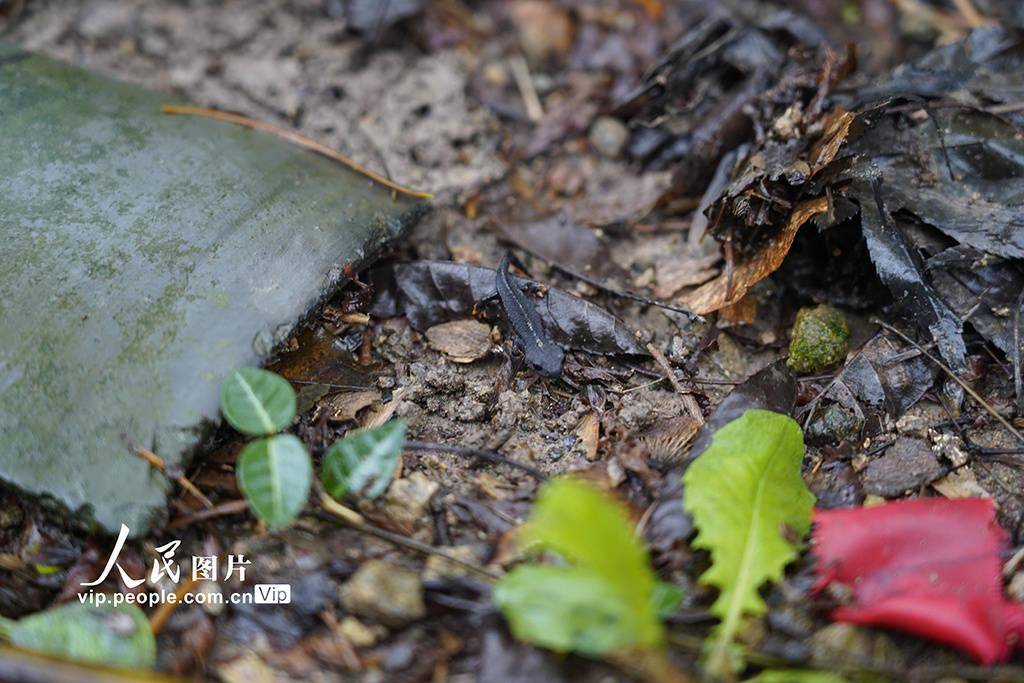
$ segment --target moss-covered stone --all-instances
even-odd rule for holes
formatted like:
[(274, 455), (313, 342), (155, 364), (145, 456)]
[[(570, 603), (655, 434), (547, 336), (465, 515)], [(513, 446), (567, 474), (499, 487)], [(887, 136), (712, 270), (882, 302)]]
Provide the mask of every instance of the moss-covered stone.
[(321, 156), (276, 137), (218, 120), (163, 115), (159, 106), (169, 98), (0, 45), (0, 330), (0, 485), (10, 485), (73, 512), (70, 519), (116, 533), (123, 522), (138, 536), (164, 511), (168, 480), (131, 452), (126, 440), (149, 447), (175, 469), (186, 465), (205, 428), (218, 419), (220, 383), (234, 367), (260, 365), (296, 324), (345, 280), (345, 265), (359, 270), (386, 244), (400, 238), (425, 206)]
[(787, 364), (790, 369), (799, 374), (811, 374), (825, 370), (841, 362), (848, 352), (850, 332), (843, 314), (833, 307), (825, 305), (800, 309), (793, 327)]

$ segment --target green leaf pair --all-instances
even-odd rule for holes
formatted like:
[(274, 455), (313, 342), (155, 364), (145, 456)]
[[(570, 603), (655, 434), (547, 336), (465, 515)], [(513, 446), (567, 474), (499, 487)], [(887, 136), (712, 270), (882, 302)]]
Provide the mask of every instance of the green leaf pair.
[(528, 524), (523, 529), (522, 542), (556, 552), (569, 566), (528, 565), (515, 568), (494, 589), (494, 601), (504, 614), (517, 638), (558, 651), (574, 651), (590, 655), (602, 655), (636, 648), (649, 650), (663, 645), (664, 635), (660, 617), (678, 604), (678, 591), (659, 582), (649, 567), (647, 550), (634, 534), (628, 515), (612, 498), (588, 484), (570, 477), (549, 482), (539, 495)]
[(719, 595), (709, 610), (721, 620), (710, 644), (707, 667), (714, 676), (732, 678), (733, 668), (732, 644), (745, 616), (763, 614), (765, 605), (758, 591), (763, 583), (781, 579), (784, 567), (797, 556), (797, 541), (809, 531), (814, 498), (801, 478), (801, 464), (804, 452), (802, 432), (796, 422), (787, 416), (764, 410), (748, 410), (744, 415), (721, 428), (714, 434), (711, 446), (690, 465), (683, 478), (685, 487), (684, 506), (693, 517), (699, 533), (691, 545), (711, 552), (712, 566), (701, 576), (701, 581), (719, 589)]
[(14, 645), (46, 654), (78, 661), (127, 668), (153, 668), (156, 661), (156, 648), (155, 639), (148, 621), (142, 611), (135, 605), (125, 604), (117, 606), (110, 604), (95, 605), (75, 602), (34, 614), (18, 621), (0, 620), (0, 635)]
[[(232, 373), (223, 384), (221, 395), (222, 411), (227, 421), (238, 431), (251, 436), (263, 437), (247, 445), (241, 453), (236, 469), (238, 484), (255, 514), (271, 528), (283, 527), (292, 521), (303, 509), (308, 499), (313, 477), (311, 458), (303, 443), (291, 434), (276, 434), (291, 424), (296, 414), (297, 396), (287, 380), (271, 372), (254, 368), (243, 368)], [(353, 493), (376, 499), (387, 489), (400, 456), (406, 428), (404, 422), (396, 420), (374, 429), (360, 430), (334, 443), (324, 455), (321, 477), (325, 490), (336, 499)]]
[(303, 443), (291, 434), (276, 434), (291, 424), (296, 414), (296, 395), (287, 380), (271, 372), (255, 368), (242, 368), (231, 373), (222, 386), (221, 397), (221, 410), (227, 422), (244, 435), (264, 437), (250, 443), (243, 449), (236, 466), (237, 481), (253, 512), (270, 528), (280, 528), (291, 522), (304, 509), (312, 483), (311, 459)]

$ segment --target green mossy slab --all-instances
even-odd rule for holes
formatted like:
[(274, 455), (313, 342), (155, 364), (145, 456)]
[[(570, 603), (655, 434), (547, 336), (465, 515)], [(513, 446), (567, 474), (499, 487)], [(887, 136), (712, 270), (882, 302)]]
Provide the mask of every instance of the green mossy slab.
[(220, 383), (233, 368), (259, 365), (292, 328), (343, 280), (343, 266), (363, 267), (383, 245), (400, 237), (425, 209), (425, 203), (396, 193), (326, 158), (264, 133), (208, 118), (161, 115), (159, 106), (169, 98), (0, 44), (0, 446), (0, 480), (71, 511), (73, 520), (115, 532), (123, 521), (138, 536), (165, 512), (168, 481), (129, 451), (125, 438), (149, 447), (173, 466), (185, 463), (207, 427), (217, 420)]

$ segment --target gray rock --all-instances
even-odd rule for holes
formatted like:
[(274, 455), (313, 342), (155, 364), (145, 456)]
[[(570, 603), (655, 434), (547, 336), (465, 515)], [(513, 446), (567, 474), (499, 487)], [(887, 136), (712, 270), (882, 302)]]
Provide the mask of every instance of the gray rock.
[(297, 322), (343, 282), (342, 265), (365, 266), (384, 244), (401, 236), (424, 206), (326, 158), (275, 137), (226, 122), (200, 117), (162, 115), (159, 106), (169, 98), (0, 45), (0, 100), (3, 104), (0, 152), (0, 414), (0, 480), (77, 512), (74, 520), (116, 531), (123, 522), (138, 536), (165, 510), (168, 480), (130, 452), (125, 438), (153, 450), (175, 469), (186, 462), (208, 426), (219, 420), (219, 386), (233, 367), (259, 365)]
[(896, 497), (909, 490), (915, 490), (941, 477), (946, 472), (928, 445), (920, 440), (900, 436), (885, 452), (883, 456), (870, 462), (864, 472), (863, 483), (865, 492), (887, 498)]
[(426, 509), (430, 500), (439, 488), (439, 484), (431, 480), (421, 472), (417, 471), (404, 478), (393, 481), (388, 490), (384, 500), (385, 513), (393, 520), (412, 526), (430, 517)]
[(805, 436), (808, 443), (815, 446), (835, 445), (857, 435), (864, 425), (864, 419), (856, 414), (851, 410), (837, 403), (834, 403), (819, 411), (808, 426)]
[(589, 135), (590, 143), (598, 153), (608, 158), (615, 158), (619, 156), (629, 137), (629, 132), (626, 126), (616, 118), (604, 116), (597, 119), (592, 126)]
[(393, 628), (399, 628), (424, 617), (426, 612), (421, 581), (417, 574), (380, 559), (373, 559), (364, 563), (341, 589), (342, 604), (350, 613)]

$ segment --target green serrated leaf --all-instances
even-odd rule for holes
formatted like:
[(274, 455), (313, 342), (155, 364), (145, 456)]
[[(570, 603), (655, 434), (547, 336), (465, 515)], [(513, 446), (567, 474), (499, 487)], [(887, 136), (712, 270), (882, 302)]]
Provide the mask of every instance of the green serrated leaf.
[(303, 443), (293, 435), (285, 434), (252, 442), (243, 449), (236, 467), (238, 484), (255, 514), (271, 528), (277, 528), (288, 524), (301, 512), (307, 501), (312, 481), (312, 467), (310, 457)]
[(766, 606), (757, 591), (763, 583), (780, 579), (785, 566), (797, 556), (797, 545), (786, 536), (803, 537), (809, 529), (814, 498), (801, 478), (801, 464), (804, 450), (802, 433), (796, 422), (787, 416), (764, 410), (748, 410), (744, 415), (721, 428), (714, 434), (711, 446), (690, 465), (683, 478), (685, 489), (684, 503), (699, 532), (692, 545), (710, 551), (713, 565), (701, 576), (701, 582), (718, 588), (719, 594), (710, 611), (721, 620), (706, 664), (712, 674), (724, 677), (730, 674), (729, 649), (744, 616), (762, 614)]
[(290, 425), (296, 415), (296, 395), (288, 381), (274, 373), (256, 368), (242, 368), (233, 371), (223, 383), (221, 393), (221, 410), (227, 421), (239, 432), (253, 436), (265, 436), (275, 434)]
[(407, 425), (402, 420), (393, 420), (375, 429), (360, 430), (337, 441), (324, 453), (321, 469), (321, 480), (328, 494), (339, 500), (349, 494), (360, 494), (372, 499), (381, 495), (389, 485), (401, 453)]
[(111, 604), (96, 605), (73, 602), (29, 616), (15, 622), (4, 621), (1, 629), (12, 644), (46, 654), (84, 662), (131, 668), (153, 668), (156, 660), (156, 643), (148, 621), (138, 606), (127, 604), (115, 606)]
[(540, 492), (529, 522), (523, 529), (522, 542), (537, 544), (560, 555), (572, 566), (529, 566), (519, 568), (507, 575), (495, 589), (495, 602), (505, 615), (518, 638), (560, 651), (572, 650), (595, 655), (631, 648), (656, 648), (663, 643), (663, 631), (658, 612), (676, 601), (660, 584), (649, 567), (646, 547), (634, 536), (632, 524), (624, 509), (610, 497), (587, 483), (571, 478), (562, 478), (549, 483)]

